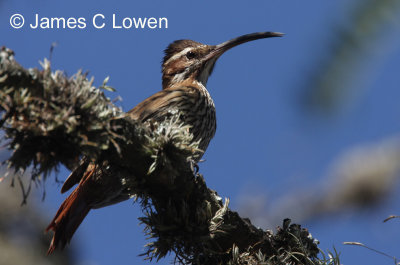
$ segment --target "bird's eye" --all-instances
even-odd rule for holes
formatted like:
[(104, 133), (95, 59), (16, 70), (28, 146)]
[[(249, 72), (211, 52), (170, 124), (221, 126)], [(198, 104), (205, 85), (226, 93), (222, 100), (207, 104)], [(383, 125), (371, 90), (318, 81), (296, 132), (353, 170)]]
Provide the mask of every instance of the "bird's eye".
[(189, 52), (188, 51), (186, 55), (187, 59), (191, 60), (189, 59), (192, 59), (196, 57), (196, 54), (194, 52), (190, 51)]

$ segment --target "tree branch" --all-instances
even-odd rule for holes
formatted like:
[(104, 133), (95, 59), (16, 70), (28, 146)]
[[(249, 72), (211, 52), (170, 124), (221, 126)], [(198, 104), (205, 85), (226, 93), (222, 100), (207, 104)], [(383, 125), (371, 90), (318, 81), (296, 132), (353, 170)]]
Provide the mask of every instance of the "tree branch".
[[(112, 104), (100, 89), (93, 87), (93, 80), (88, 80), (86, 74), (79, 72), (69, 79), (60, 71), (51, 72), (49, 61), (42, 62), (43, 70), (33, 69), (25, 69), (16, 62), (12, 51), (4, 47), (0, 51), (0, 129), (5, 131), (4, 140), (7, 146), (13, 153), (5, 163), (16, 171), (24, 171), (32, 165), (32, 180), (38, 180), (41, 174), (45, 178), (62, 163), (71, 169), (77, 165), (80, 158), (84, 156), (100, 165), (105, 178), (120, 180), (141, 203), (145, 216), (139, 219), (146, 225), (145, 231), (152, 239), (143, 255), (150, 259), (160, 259), (172, 250), (176, 254), (176, 262), (196, 264), (327, 264), (317, 258), (318, 251), (317, 243), (306, 230), (286, 219), (275, 235), (270, 230), (264, 231), (252, 225), (249, 219), (242, 218), (228, 207), (229, 199), (223, 202), (216, 192), (208, 188), (202, 176), (195, 170), (197, 166), (193, 162), (198, 150), (196, 144), (191, 144), (192, 136), (185, 125), (179, 123), (178, 117), (174, 120), (158, 124), (153, 128), (149, 128), (131, 119), (120, 109)], [(106, 80), (101, 88), (107, 88)]]

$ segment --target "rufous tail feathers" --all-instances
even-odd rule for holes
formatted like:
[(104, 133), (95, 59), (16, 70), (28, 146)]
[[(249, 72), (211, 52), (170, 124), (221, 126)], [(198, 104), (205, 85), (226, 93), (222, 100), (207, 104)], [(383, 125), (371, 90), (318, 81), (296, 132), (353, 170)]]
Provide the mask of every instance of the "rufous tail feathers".
[(87, 170), (83, 175), (79, 184), (61, 205), (55, 216), (49, 225), (46, 229), (46, 233), (51, 230), (54, 231), (53, 237), (49, 248), (47, 254), (51, 254), (58, 247), (62, 249), (68, 244), (77, 229), (91, 209), (90, 205), (88, 205), (86, 197), (87, 197), (87, 190), (85, 186), (88, 180), (94, 172), (94, 170)]

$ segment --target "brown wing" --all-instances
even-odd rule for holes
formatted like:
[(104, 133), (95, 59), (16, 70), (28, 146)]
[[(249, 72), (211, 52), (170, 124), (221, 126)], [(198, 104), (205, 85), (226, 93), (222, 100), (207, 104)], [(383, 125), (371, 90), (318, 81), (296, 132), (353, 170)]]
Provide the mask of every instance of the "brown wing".
[(160, 121), (164, 119), (168, 116), (172, 114), (171, 111), (175, 109), (182, 110), (184, 111), (189, 109), (193, 106), (195, 101), (199, 97), (198, 92), (194, 87), (190, 86), (181, 86), (178, 88), (168, 88), (158, 92), (140, 103), (135, 107), (127, 113), (133, 118), (137, 120), (143, 121), (151, 120)]
[[(196, 90), (192, 87), (188, 86), (181, 86), (180, 88), (168, 89), (162, 90), (143, 101), (127, 113), (132, 116), (132, 118), (143, 121), (151, 120), (160, 121), (169, 115), (167, 111), (171, 111), (174, 107), (182, 109), (185, 104), (193, 104), (193, 100), (189, 100)], [(64, 183), (61, 189), (61, 193), (65, 192), (75, 185), (79, 183), (86, 172), (90, 163), (89, 159), (85, 158), (82, 158), (79, 165), (73, 170)]]
[(165, 119), (179, 111), (181, 115), (180, 118), (184, 123), (190, 125), (194, 137), (192, 141), (196, 141), (200, 140), (199, 148), (205, 151), (212, 137), (214, 136), (216, 128), (216, 121), (214, 104), (206, 89), (196, 83), (189, 80), (190, 81), (185, 81), (173, 87), (168, 88), (158, 92), (145, 100), (132, 109), (128, 113), (132, 118), (143, 122), (150, 121), (164, 121)]
[(88, 167), (90, 163), (88, 159), (85, 157), (83, 157), (80, 161), (78, 166), (74, 169), (65, 181), (61, 189), (61, 193), (63, 193), (67, 191), (76, 184), (79, 183), (82, 178), (87, 170)]

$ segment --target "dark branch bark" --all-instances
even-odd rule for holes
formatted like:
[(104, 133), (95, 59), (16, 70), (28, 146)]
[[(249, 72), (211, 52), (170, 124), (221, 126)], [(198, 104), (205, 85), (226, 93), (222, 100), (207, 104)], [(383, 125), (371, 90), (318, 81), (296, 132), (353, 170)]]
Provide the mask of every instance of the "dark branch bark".
[(69, 79), (60, 71), (51, 72), (50, 63), (45, 60), (43, 70), (22, 68), (14, 59), (12, 51), (3, 47), (0, 52), (0, 112), (2, 116), (0, 123), (7, 146), (13, 153), (6, 163), (17, 171), (33, 166), (32, 177), (34, 181), (40, 175), (46, 176), (61, 163), (72, 169), (83, 155), (99, 164), (104, 165), (104, 174), (112, 178), (118, 177), (132, 190), (132, 194), (140, 200), (145, 214), (140, 220), (145, 224), (147, 233), (153, 240), (147, 247), (146, 257), (160, 259), (172, 250), (176, 255), (176, 261), (195, 264), (264, 264), (325, 264), (316, 258), (319, 251), (315, 241), (306, 230), (297, 225), (290, 225), (290, 220), (285, 220), (283, 225), (274, 235), (270, 230), (264, 231), (252, 225), (250, 220), (242, 218), (228, 207), (229, 200), (222, 201), (215, 191), (208, 189), (201, 174), (196, 172), (193, 158), (196, 154), (197, 146), (190, 143), (191, 136), (185, 126), (173, 122), (159, 124), (158, 129), (147, 128), (128, 117), (105, 97), (102, 91), (92, 86), (92, 82), (79, 72)]

